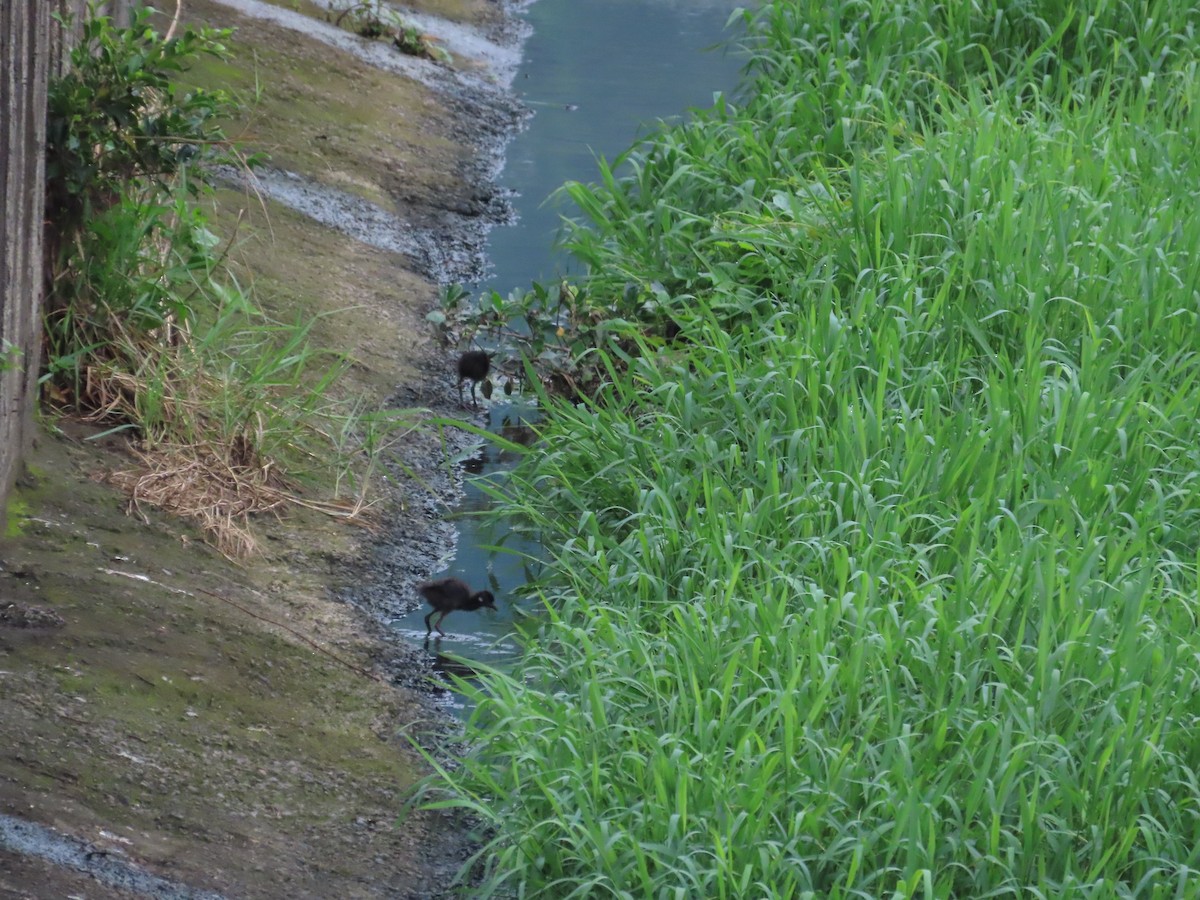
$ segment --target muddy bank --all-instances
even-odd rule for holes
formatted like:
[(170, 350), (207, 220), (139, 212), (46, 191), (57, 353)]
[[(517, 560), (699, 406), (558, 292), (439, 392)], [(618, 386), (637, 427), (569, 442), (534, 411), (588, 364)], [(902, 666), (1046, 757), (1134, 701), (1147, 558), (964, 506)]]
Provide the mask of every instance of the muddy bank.
[(463, 23), (408, 9), (403, 16), (450, 55), (451, 64), (401, 54), (384, 41), (365, 40), (327, 21), (315, 8), (307, 13), (257, 0), (193, 1), (208, 21), (236, 27), (235, 45), (273, 69), (271, 54), (282, 48), (291, 63), (303, 59), (304, 68), (280, 81), (280, 99), (294, 109), (283, 112), (269, 108), (251, 120), (256, 132), (253, 144), (270, 149), (271, 162), (254, 173), (222, 169), (223, 179), (377, 248), (406, 256), (406, 267), (437, 283), (478, 281), (484, 274), (483, 244), (489, 229), (512, 218), (507, 193), (496, 184), (506, 143), (529, 115), (508, 90), (516, 71), (524, 30), (516, 18), (493, 2)]
[[(472, 846), (468, 825), (446, 814), (418, 813), (395, 825), (407, 791), (428, 771), (408, 740), (434, 747), (453, 733), (428, 686), (426, 656), (395, 642), (364, 608), (399, 610), (418, 603), (410, 585), (436, 570), (453, 548), (454, 532), (444, 519), (460, 488), (445, 456), (470, 440), (461, 432), (418, 427), (428, 415), (458, 415), (448, 348), (437, 346), (423, 316), (437, 299), (436, 279), (467, 279), (481, 268), (485, 230), (506, 215), (502, 194), (492, 183), (503, 143), (521, 119), (482, 61), (456, 60), (455, 71), (432, 83), (364, 63), (362, 55), (315, 40), (303, 30), (238, 14), (224, 4), (196, 1), (185, 6), (189, 20), (239, 28), (232, 43), (241, 63), (216, 63), (191, 75), (200, 82), (261, 87), (244, 128), (253, 146), (271, 152), (276, 170), (318, 194), (356, 198), (425, 242), (385, 246), (330, 228), (264, 192), (219, 191), (217, 220), (238, 235), (231, 257), (240, 278), (270, 311), (287, 318), (319, 315), (317, 342), (351, 351), (356, 360), (342, 391), (413, 410), (414, 428), (402, 437), (372, 532), (304, 511), (258, 524), (263, 555), (235, 565), (208, 548), (191, 524), (148, 512), (144, 519), (127, 515), (126, 501), (103, 482), (105, 473), (133, 466), (120, 441), (70, 422), (48, 423), (9, 510), (10, 528), (0, 545), (0, 739), (0, 814), (54, 829), (78, 866), (63, 868), (0, 837), (0, 892), (16, 897), (153, 897), (154, 883), (103, 881), (100, 860), (162, 882), (163, 890), (265, 898), (442, 897)], [(419, 12), (452, 19), (461, 47), (480, 34), (511, 49), (514, 31), (506, 9), (491, 0), (430, 0)]]

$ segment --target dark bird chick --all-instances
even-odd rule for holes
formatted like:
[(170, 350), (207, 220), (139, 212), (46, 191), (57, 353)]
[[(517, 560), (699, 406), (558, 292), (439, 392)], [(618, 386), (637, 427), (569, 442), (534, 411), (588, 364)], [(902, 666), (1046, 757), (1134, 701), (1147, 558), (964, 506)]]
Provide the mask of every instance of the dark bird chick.
[(490, 357), (486, 352), (479, 350), (471, 350), (463, 353), (460, 357), (458, 363), (458, 388), (461, 404), (463, 383), (469, 380), (471, 384), (471, 392), (473, 407), (477, 407), (475, 392), (476, 385), (487, 377), (490, 370)]
[[(484, 607), (495, 610), (494, 597), (490, 591), (484, 590), (474, 593), (465, 582), (455, 578), (445, 578), (419, 584), (416, 589), (434, 609), (424, 618), (427, 625), (427, 638), (435, 627), (441, 636), (446, 636), (440, 626), (441, 621), (451, 612), (457, 610), (472, 611)], [(437, 621), (431, 624), (430, 620), (434, 614), (441, 613)]]

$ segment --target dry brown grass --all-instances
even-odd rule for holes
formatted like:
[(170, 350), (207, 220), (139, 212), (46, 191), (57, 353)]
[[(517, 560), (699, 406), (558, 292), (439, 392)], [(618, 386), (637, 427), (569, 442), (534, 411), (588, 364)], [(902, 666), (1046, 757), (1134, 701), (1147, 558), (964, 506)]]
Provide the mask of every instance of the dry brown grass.
[(129, 512), (146, 519), (142, 506), (148, 505), (199, 523), (208, 541), (229, 558), (243, 558), (257, 553), (258, 545), (251, 526), (252, 517), (270, 513), (277, 515), (289, 506), (305, 506), (374, 530), (376, 526), (364, 497), (343, 501), (315, 501), (301, 496), (270, 461), (258, 461), (244, 438), (225, 448), (206, 444), (160, 444), (152, 449), (130, 448), (139, 465), (103, 475), (103, 479), (129, 494)]
[(210, 542), (226, 556), (237, 558), (252, 555), (258, 547), (249, 523), (250, 516), (277, 511), (289, 502), (291, 493), (270, 463), (254, 466), (232, 464), (227, 453), (206, 445), (160, 445), (152, 450), (132, 449), (140, 466), (107, 474), (106, 480), (126, 491), (130, 497), (129, 510), (145, 519), (142, 505), (146, 504), (198, 522)]
[[(250, 519), (266, 514), (279, 514), (288, 506), (303, 506), (371, 528), (366, 471), (371, 468), (364, 452), (337, 446), (333, 436), (322, 430), (321, 407), (338, 405), (324, 398), (314, 399), (311, 407), (288, 406), (295, 396), (305, 397), (311, 384), (288, 363), (282, 379), (275, 368), (258, 383), (224, 355), (211, 359), (197, 352), (193, 334), (170, 323), (137, 338), (117, 323), (113, 327), (120, 337), (82, 369), (75, 385), (46, 386), (47, 405), (93, 425), (137, 435), (128, 448), (136, 464), (98, 477), (128, 493), (130, 513), (145, 519), (144, 507), (154, 507), (199, 523), (207, 541), (229, 558), (249, 557), (259, 550)], [(308, 468), (319, 484), (334, 491), (332, 500), (307, 497), (294, 473), (297, 467)], [(347, 498), (337, 497), (342, 480), (339, 471), (350, 473), (355, 488)], [(301, 342), (292, 356), (317, 361)], [(337, 407), (333, 415), (352, 415), (348, 408)]]

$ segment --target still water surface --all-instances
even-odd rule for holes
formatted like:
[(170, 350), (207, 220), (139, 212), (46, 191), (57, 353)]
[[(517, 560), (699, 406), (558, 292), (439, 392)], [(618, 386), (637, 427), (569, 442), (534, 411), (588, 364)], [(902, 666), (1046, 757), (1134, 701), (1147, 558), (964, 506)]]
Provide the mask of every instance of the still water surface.
[[(682, 116), (688, 108), (711, 106), (714, 94), (734, 89), (742, 60), (719, 47), (732, 36), (724, 27), (738, 0), (538, 0), (523, 13), (533, 29), (513, 87), (535, 114), (527, 129), (510, 143), (501, 183), (516, 192), (517, 225), (492, 230), (488, 252), (492, 266), (488, 281), (471, 287), (474, 293), (495, 290), (505, 295), (536, 280), (546, 281), (569, 269), (566, 261), (552, 250), (561, 215), (571, 210), (547, 201), (550, 194), (566, 180), (590, 181), (596, 178), (596, 157), (613, 158), (659, 120)], [(478, 516), (491, 502), (477, 486), (468, 483), (459, 521), (460, 539), (457, 555), (443, 574), (463, 578), (476, 590), (488, 587), (498, 596), (498, 612), (452, 613), (442, 625), (448, 636), (428, 646), (436, 652), (502, 665), (515, 654), (513, 591), (528, 581), (541, 549)], [(514, 461), (489, 448), (468, 468), (472, 473), (501, 477)], [(392, 624), (404, 637), (423, 642), (427, 606)], [(530, 411), (507, 405), (490, 409), (487, 423), (494, 432)]]

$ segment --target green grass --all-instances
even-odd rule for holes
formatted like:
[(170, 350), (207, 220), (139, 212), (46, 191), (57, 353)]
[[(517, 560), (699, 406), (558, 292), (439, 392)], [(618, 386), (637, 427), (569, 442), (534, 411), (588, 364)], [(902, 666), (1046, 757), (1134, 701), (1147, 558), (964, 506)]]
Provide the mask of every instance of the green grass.
[(347, 397), (338, 382), (353, 363), (343, 352), (323, 348), (311, 337), (318, 320), (299, 316), (289, 323), (267, 317), (226, 267), (229, 247), (210, 228), (210, 217), (199, 202), (212, 195), (210, 162), (257, 161), (229, 143), (217, 119), (246, 113), (223, 90), (186, 89), (179, 79), (199, 58), (210, 57), (219, 72), (227, 69), (227, 31), (187, 27), (170, 41), (155, 31), (152, 10), (139, 10), (131, 28), (119, 27), (91, 8), (68, 71), (49, 85), (47, 206), (58, 213), (46, 239), (51, 288), (43, 314), (45, 345), (42, 396), (46, 409), (79, 416), (135, 438), (142, 468), (113, 476), (135, 498), (201, 520), (208, 537), (228, 555), (246, 555), (255, 548), (248, 517), (289, 504), (309, 506), (342, 517), (358, 515), (369, 500), (368, 483), (388, 444), (412, 424), (405, 412), (370, 413), (363, 398)]
[(473, 808), (491, 828), (485, 892), (548, 897), (1191, 897), (1200, 892), (1200, 425), (1196, 414), (1200, 256), (1196, 10), (1181, 2), (974, 4), (910, 2), (770, 3), (754, 21), (755, 57), (741, 95), (637, 146), (595, 186), (568, 185), (585, 220), (567, 242), (592, 269), (588, 287), (597, 296), (635, 282), (682, 324), (686, 341), (666, 344), (635, 331), (596, 352), (613, 379), (600, 404), (556, 407), (540, 450), (516, 475), (506, 511), (540, 533), (556, 562), (538, 587), (549, 619), (527, 650), (520, 679), (490, 676), (469, 729), (477, 751), (439, 784), (446, 804)]

